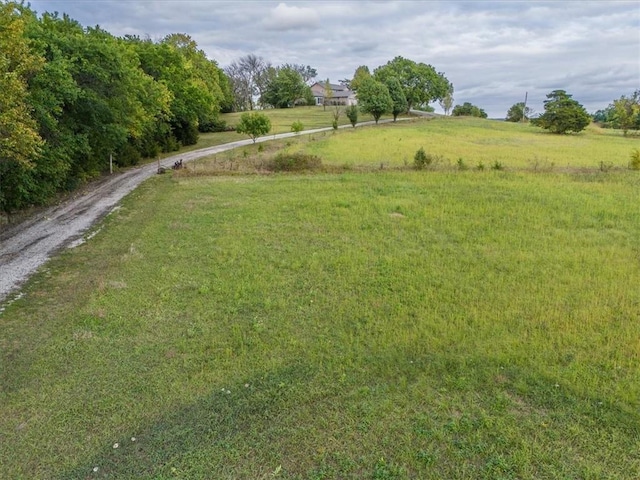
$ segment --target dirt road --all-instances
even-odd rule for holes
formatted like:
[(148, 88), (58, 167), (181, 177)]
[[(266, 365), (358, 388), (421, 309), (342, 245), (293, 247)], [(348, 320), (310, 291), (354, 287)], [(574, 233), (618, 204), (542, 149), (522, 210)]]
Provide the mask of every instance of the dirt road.
[[(42, 265), (54, 254), (62, 249), (80, 241), (87, 230), (111, 211), (121, 199), (137, 187), (140, 183), (157, 173), (157, 162), (113, 175), (86, 194), (68, 200), (62, 204), (51, 208), (22, 223), (0, 230), (0, 304), (9, 300), (19, 293), (19, 287)], [(161, 166), (168, 168), (181, 158), (185, 163), (198, 158), (252, 144), (251, 139), (235, 142), (179, 154), (161, 160)], [(295, 133), (285, 133), (258, 138), (256, 142), (292, 137)], [(331, 130), (331, 128), (322, 128), (303, 132), (305, 135)], [(339, 128), (352, 128), (349, 126), (342, 126)]]

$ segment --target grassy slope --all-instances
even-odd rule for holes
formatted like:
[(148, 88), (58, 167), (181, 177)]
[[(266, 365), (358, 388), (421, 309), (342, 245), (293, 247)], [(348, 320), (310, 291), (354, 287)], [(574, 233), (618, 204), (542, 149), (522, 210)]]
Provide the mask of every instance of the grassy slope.
[(346, 132), (342, 135), (328, 138), (307, 150), (322, 157), (325, 163), (358, 165), (383, 163), (392, 166), (401, 166), (406, 163), (411, 164), (416, 151), (422, 146), (427, 153), (443, 157), (444, 164), (455, 166), (460, 157), (469, 168), (475, 168), (480, 162), (488, 169), (497, 161), (507, 168), (535, 168), (542, 169), (572, 167), (599, 168), (601, 162), (607, 165), (626, 167), (633, 147), (637, 147), (637, 139), (622, 137), (621, 132), (590, 127), (587, 132), (576, 135), (554, 135), (537, 128), (527, 125), (467, 118), (441, 118), (436, 120), (402, 123), (382, 129), (366, 128)]
[(640, 474), (640, 360), (638, 312), (640, 304), (640, 215), (635, 201), (640, 183), (636, 173), (542, 174), (468, 171), (464, 172), (404, 172), (307, 176), (155, 178), (133, 193), (90, 242), (53, 260), (0, 319), (0, 478), (266, 478), (281, 465), (280, 478), (637, 478)]
[[(285, 109), (270, 109), (259, 111), (269, 117), (272, 125), (271, 134), (284, 133), (291, 132), (291, 126), (294, 122), (299, 121), (303, 123), (304, 129), (308, 130), (313, 129), (331, 127), (333, 120), (333, 115), (336, 107), (327, 107), (326, 110), (321, 107), (300, 107)], [(221, 132), (201, 134), (198, 144), (187, 149), (192, 150), (196, 148), (203, 148), (230, 142), (247, 139), (247, 135), (237, 133), (233, 132)], [(222, 114), (221, 119), (225, 120), (229, 126), (234, 126), (238, 123), (242, 112), (234, 113)], [(341, 112), (338, 121), (339, 125), (344, 125), (349, 124), (349, 119)], [(360, 114), (359, 118), (359, 122), (364, 122), (374, 120), (370, 115)], [(342, 112), (345, 107), (339, 107)]]

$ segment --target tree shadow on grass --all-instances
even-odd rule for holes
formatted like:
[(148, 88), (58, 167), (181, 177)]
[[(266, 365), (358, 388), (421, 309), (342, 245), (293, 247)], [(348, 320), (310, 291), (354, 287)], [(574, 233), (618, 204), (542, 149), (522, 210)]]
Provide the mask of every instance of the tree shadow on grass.
[[(286, 476), (287, 463), (295, 465), (298, 475), (327, 467), (321, 458), (313, 458), (324, 446), (331, 455), (331, 446), (318, 444), (341, 433), (323, 431), (332, 427), (316, 420), (327, 410), (337, 411), (339, 420), (349, 421), (349, 414), (339, 414), (361, 400), (333, 392), (330, 377), (337, 372), (327, 372), (323, 367), (299, 362), (232, 385), (217, 385), (211, 392), (194, 403), (171, 413), (143, 429), (129, 432), (118, 440), (118, 448), (108, 445), (93, 457), (56, 477), (60, 479), (151, 479), (178, 478), (201, 479), (266, 479), (282, 465), (284, 478), (306, 478)], [(586, 431), (597, 428), (608, 435), (597, 435), (592, 440), (601, 443), (609, 437), (637, 439), (640, 417), (621, 405), (604, 404), (594, 397), (588, 398), (566, 387), (557, 385), (555, 380), (532, 370), (514, 366), (503, 369), (491, 359), (461, 359), (453, 355), (411, 352), (391, 349), (359, 360), (370, 369), (351, 372), (359, 384), (372, 386), (373, 393), (363, 402), (370, 406), (369, 419), (384, 422), (386, 411), (380, 406), (396, 399), (408, 401), (410, 397), (406, 388), (393, 385), (393, 374), (405, 378), (408, 386), (427, 379), (432, 393), (437, 390), (440, 400), (470, 410), (461, 414), (498, 420), (503, 414), (493, 411), (492, 403), (506, 392), (527, 402), (515, 415), (514, 429), (520, 414), (524, 421), (536, 420), (537, 414), (527, 413), (530, 405), (559, 420), (559, 430), (548, 434), (548, 445), (558, 445), (571, 436), (572, 425)], [(408, 418), (396, 426), (407, 428), (425, 415), (430, 415), (430, 428), (445, 435), (440, 443), (430, 444), (415, 431), (395, 440), (409, 444), (392, 444), (401, 448), (417, 449), (421, 441), (444, 452), (457, 437), (454, 431), (449, 439), (449, 423), (462, 420), (455, 417), (433, 417), (434, 410), (407, 411)], [(350, 459), (356, 462), (348, 468), (332, 471), (335, 475), (316, 478), (360, 478), (367, 472), (370, 479), (376, 460), (390, 453), (380, 440), (372, 437), (367, 439), (370, 452)], [(516, 466), (518, 453), (508, 453), (510, 447), (522, 448), (514, 439), (518, 432), (504, 431), (483, 431), (486, 440), (504, 434), (505, 452), (497, 451)], [(580, 459), (569, 459), (560, 452), (551, 453), (556, 467), (532, 464), (524, 467), (556, 468), (568, 460), (570, 471), (579, 471), (583, 467)], [(496, 452), (475, 452), (478, 476), (492, 467)], [(457, 441), (473, 450), (477, 432)], [(334, 453), (348, 459), (350, 449), (343, 444)], [(598, 456), (590, 448), (575, 446), (592, 460)], [(357, 437), (360, 433), (351, 426), (342, 430)], [(304, 459), (305, 465), (295, 464), (296, 459)], [(615, 471), (620, 466), (615, 462), (609, 466)]]
[[(68, 471), (61, 473), (57, 479), (87, 479), (114, 478), (118, 479), (171, 478), (239, 478), (233, 464), (235, 460), (252, 465), (254, 471), (250, 478), (263, 478), (279, 466), (280, 458), (275, 437), (286, 433), (286, 418), (288, 410), (295, 407), (294, 403), (299, 403), (301, 393), (313, 372), (305, 365), (299, 364), (285, 367), (244, 383), (220, 386), (195, 403), (172, 413), (141, 431), (131, 431), (114, 445), (105, 446), (101, 453)], [(217, 457), (212, 456), (212, 452), (216, 452)]]

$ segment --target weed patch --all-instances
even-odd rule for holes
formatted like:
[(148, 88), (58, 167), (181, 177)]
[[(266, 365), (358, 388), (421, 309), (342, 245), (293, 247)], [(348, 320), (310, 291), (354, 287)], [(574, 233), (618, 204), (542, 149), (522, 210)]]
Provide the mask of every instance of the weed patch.
[(318, 157), (314, 155), (302, 153), (296, 153), (280, 152), (266, 164), (266, 169), (276, 172), (292, 172), (311, 171), (320, 169), (322, 166), (322, 160)]

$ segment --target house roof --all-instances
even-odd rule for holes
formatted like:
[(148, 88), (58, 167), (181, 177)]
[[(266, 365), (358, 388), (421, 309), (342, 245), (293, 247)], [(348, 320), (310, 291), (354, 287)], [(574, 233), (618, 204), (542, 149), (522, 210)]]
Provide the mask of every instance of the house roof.
[[(346, 86), (338, 84), (333, 84), (329, 83), (330, 88), (333, 92), (333, 98), (346, 98), (352, 95), (355, 95), (355, 93), (348, 89)], [(316, 87), (320, 87), (323, 91), (325, 88), (326, 82), (317, 82), (310, 88)]]

